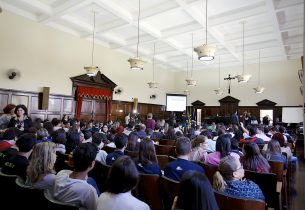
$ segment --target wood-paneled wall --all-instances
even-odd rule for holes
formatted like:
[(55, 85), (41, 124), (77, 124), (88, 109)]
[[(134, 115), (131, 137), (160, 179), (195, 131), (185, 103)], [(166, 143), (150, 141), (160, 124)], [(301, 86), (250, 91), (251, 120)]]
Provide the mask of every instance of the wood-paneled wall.
[[(41, 118), (42, 120), (47, 119), (57, 118), (61, 119), (65, 113), (71, 117), (75, 117), (75, 107), (76, 103), (73, 96), (50, 94), (49, 97), (49, 105), (47, 110), (39, 110), (39, 102), (41, 99), (39, 93), (35, 92), (23, 91), (7, 89), (0, 89), (0, 113), (2, 113), (2, 109), (9, 103), (20, 104), (25, 104), (28, 108), (29, 114), (32, 119)], [(146, 118), (148, 113), (153, 113), (157, 119), (166, 119), (170, 116), (170, 112), (166, 112), (166, 107), (163, 105), (140, 103), (138, 103), (138, 112), (141, 120), (144, 121)], [(132, 113), (133, 106), (133, 102), (123, 101), (112, 101), (111, 114), (111, 120), (124, 122), (124, 118), (128, 113)], [(204, 106), (202, 110), (202, 118), (220, 115), (220, 106)], [(240, 114), (244, 113), (245, 111), (249, 112), (255, 116), (259, 119), (260, 110), (259, 106), (239, 106), (238, 109)], [(282, 109), (281, 105), (273, 107), (274, 113), (274, 119), (278, 118), (281, 122)], [(191, 108), (188, 110), (192, 110)]]
[(52, 120), (50, 119), (56, 118), (61, 119), (65, 114), (74, 117), (75, 109), (75, 102), (73, 96), (58, 95), (54, 95), (50, 94), (49, 99), (48, 110), (43, 110), (39, 109), (39, 104), (41, 100), (39, 93), (35, 92), (22, 91), (14, 90), (0, 89), (0, 108), (1, 114), (3, 109), (7, 104), (12, 103), (17, 105), (20, 104), (24, 104), (28, 109), (29, 116), (34, 120), (37, 118), (39, 118), (43, 120), (47, 119)]

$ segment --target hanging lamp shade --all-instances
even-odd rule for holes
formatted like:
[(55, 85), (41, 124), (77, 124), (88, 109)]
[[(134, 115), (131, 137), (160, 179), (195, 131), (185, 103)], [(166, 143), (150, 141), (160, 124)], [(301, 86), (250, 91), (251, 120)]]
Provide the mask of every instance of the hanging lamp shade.
[(224, 94), (224, 92), (220, 87), (220, 55), (219, 58), (219, 66), (218, 70), (219, 78), (218, 76), (219, 82), (219, 84), (217, 89), (215, 90), (214, 90), (216, 94), (216, 95), (220, 95)]
[(259, 52), (259, 64), (258, 79), (258, 86), (255, 88), (253, 88), (256, 94), (257, 92), (257, 94), (264, 93), (262, 92), (266, 89), (262, 86), (261, 87), (260, 81), (261, 83), (260, 72), (260, 60), (261, 58), (260, 53), (260, 49)]
[(195, 48), (194, 47), (194, 51), (198, 54), (198, 59), (201, 61), (212, 61), (215, 57), (216, 47), (209, 45), (208, 46), (207, 39), (207, 29), (208, 23), (207, 8), (208, 0), (206, 0), (206, 6), (205, 4), (206, 12), (205, 10), (206, 18), (205, 16), (206, 20), (205, 32), (206, 36), (206, 43), (199, 46)]
[(244, 56), (244, 38), (245, 40), (244, 35), (244, 26), (246, 22), (244, 21), (240, 23), (243, 25), (243, 37), (242, 52), (242, 63), (243, 61), (242, 68), (242, 74), (240, 75), (238, 75), (234, 78), (237, 78), (239, 84), (240, 83), (244, 83), (248, 82), (248, 80), (253, 76), (249, 74), (245, 74), (244, 71), (244, 59), (245, 61)]
[(140, 27), (139, 23), (140, 19), (140, 0), (139, 0), (138, 7), (138, 20), (137, 24), (138, 28), (137, 38), (137, 42), (136, 57), (132, 58), (129, 58), (128, 62), (130, 63), (130, 69), (135, 70), (143, 70), (144, 66), (144, 62), (139, 56), (139, 46), (140, 32), (139, 34)]
[(193, 33), (192, 36), (192, 41), (191, 45), (192, 43), (191, 51), (192, 55), (191, 60), (192, 58), (191, 63), (192, 61), (191, 65), (192, 63), (190, 74), (190, 78), (188, 78), (188, 64), (187, 67), (187, 79), (185, 80), (188, 87), (189, 86), (195, 86), (197, 85), (197, 81), (193, 79), (192, 78), (193, 74), (192, 76), (193, 68), (193, 60), (194, 62), (193, 55)]
[(152, 68), (153, 72), (153, 76), (152, 81), (147, 83), (149, 86), (149, 88), (157, 88), (158, 87), (158, 83), (155, 81), (154, 74), (154, 68), (155, 64), (154, 66), (155, 62), (154, 60), (155, 56), (155, 44), (154, 42), (153, 53), (153, 70)]
[(85, 70), (87, 75), (91, 77), (91, 76), (95, 76), (100, 69), (98, 66), (94, 66), (93, 64), (94, 60), (94, 54), (95, 38), (95, 11), (91, 11), (93, 12), (93, 17), (94, 21), (93, 26), (93, 34), (92, 38), (93, 36), (92, 52), (92, 61), (91, 66), (84, 66), (84, 70)]

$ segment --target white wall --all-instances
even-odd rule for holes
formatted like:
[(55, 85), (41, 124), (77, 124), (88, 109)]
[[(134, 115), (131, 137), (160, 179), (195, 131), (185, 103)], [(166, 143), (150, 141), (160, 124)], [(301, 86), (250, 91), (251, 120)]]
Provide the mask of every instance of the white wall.
[[(86, 73), (82, 68), (86, 65), (91, 65), (91, 51), (92, 45), (90, 42), (59, 31), (8, 12), (4, 10), (0, 17), (0, 23), (1, 27), (0, 34), (0, 88), (33, 91), (41, 91), (44, 86), (50, 87), (50, 92), (54, 94), (60, 94), (71, 95), (72, 91), (72, 84), (70, 77)], [(114, 100), (132, 101), (132, 98), (138, 98), (140, 102), (158, 104), (165, 104), (167, 100), (165, 96), (166, 92), (173, 92), (174, 84), (174, 73), (155, 67), (155, 80), (161, 84), (158, 89), (149, 89), (147, 83), (152, 80), (152, 66), (149, 62), (145, 64), (144, 71), (132, 71), (129, 69), (128, 56), (113, 51), (98, 45), (95, 45), (95, 58), (94, 65), (101, 67), (101, 72), (124, 90), (120, 95), (114, 95)], [(7, 71), (13, 68), (17, 69), (21, 73), (21, 77), (15, 80), (9, 80), (7, 77)], [(157, 98), (153, 100), (148, 97), (152, 94), (156, 94)]]
[[(91, 43), (87, 41), (32, 21), (3, 10), (0, 17), (0, 88), (34, 91), (41, 91), (44, 86), (50, 87), (50, 93), (71, 95), (72, 85), (70, 78), (84, 73), (83, 66), (91, 64)], [(95, 51), (95, 64), (101, 67), (102, 73), (124, 90), (120, 95), (114, 95), (114, 100), (132, 101), (132, 98), (138, 98), (141, 103), (166, 104), (165, 93), (182, 93), (185, 88), (185, 72), (175, 73), (163, 70), (156, 65), (155, 72), (156, 79), (160, 84), (158, 89), (150, 89), (147, 84), (152, 78), (152, 67), (151, 63), (146, 63), (143, 71), (133, 71), (129, 70), (128, 56), (113, 51), (96, 44)], [(233, 79), (231, 87), (231, 96), (240, 99), (240, 106), (255, 106), (256, 102), (266, 99), (276, 102), (280, 106), (294, 106), (302, 104), (302, 98), (299, 91), (300, 82), (296, 72), (302, 67), (299, 59), (294, 61), (265, 63), (261, 63), (262, 85), (267, 88), (263, 94), (255, 94), (253, 88), (257, 86), (258, 65), (245, 65), (245, 72), (253, 75), (248, 84), (238, 84)], [(218, 88), (218, 68), (193, 72), (193, 77), (198, 80), (198, 86), (189, 88), (192, 94), (188, 97), (188, 105), (196, 100), (201, 100), (208, 106), (219, 106), (218, 100), (227, 95), (227, 83), (222, 80), (222, 88), (226, 89), (226, 95), (216, 96), (213, 90)], [(221, 78), (227, 77), (229, 73), (234, 76), (242, 72), (241, 66), (221, 69)], [(6, 73), (10, 68), (15, 68), (22, 73), (18, 80), (8, 80)], [(148, 97), (152, 94), (156, 94), (157, 98), (152, 100)]]
[[(301, 67), (301, 61), (299, 60), (265, 63), (261, 63), (261, 85), (267, 89), (263, 93), (259, 94), (255, 94), (253, 88), (258, 86), (258, 64), (245, 65), (245, 73), (251, 74), (252, 76), (248, 83), (242, 84), (238, 84), (237, 79), (231, 81), (231, 92), (230, 96), (234, 97), (240, 100), (239, 106), (256, 106), (256, 103), (262, 100), (267, 99), (275, 102), (279, 106), (297, 106), (302, 104), (302, 97), (299, 90), (300, 83), (297, 72)], [(197, 82), (197, 86), (187, 88), (192, 91), (187, 102), (190, 104), (196, 100), (200, 100), (208, 106), (219, 106), (218, 100), (228, 95), (228, 82), (222, 79), (228, 76), (229, 73), (232, 77), (242, 73), (242, 66), (236, 66), (238, 67), (221, 68), (221, 88), (226, 92), (221, 96), (217, 96), (214, 91), (214, 90), (218, 88), (218, 68), (205, 69), (201, 71), (193, 71), (193, 78), (196, 78)], [(185, 72), (177, 73), (176, 79), (178, 84), (175, 88), (181, 91), (185, 89), (185, 81), (186, 74)]]

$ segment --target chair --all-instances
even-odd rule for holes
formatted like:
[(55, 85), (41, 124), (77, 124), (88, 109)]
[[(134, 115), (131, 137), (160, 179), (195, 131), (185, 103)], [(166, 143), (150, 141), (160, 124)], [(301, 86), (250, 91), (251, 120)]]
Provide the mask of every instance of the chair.
[(155, 144), (155, 148), (157, 156), (158, 155), (169, 155), (170, 148), (174, 147), (173, 146), (167, 145), (159, 145)]
[(44, 196), (47, 200), (47, 204), (44, 209), (52, 210), (56, 209), (57, 210), (87, 210), (83, 207), (81, 207), (75, 204), (68, 203), (62, 202), (53, 197), (52, 193), (48, 190), (45, 190), (44, 192)]
[(160, 165), (161, 170), (164, 170), (165, 167), (168, 163), (169, 162), (168, 157), (167, 155), (156, 155), (157, 157), (159, 167)]
[(177, 156), (176, 151), (176, 147), (174, 146), (170, 148), (169, 151), (169, 156), (175, 157), (176, 159)]
[(138, 151), (134, 151), (126, 150), (125, 148), (124, 153), (124, 154), (130, 157), (132, 158), (130, 159), (137, 160), (138, 160), (139, 154), (139, 152)]
[(21, 177), (17, 177), (15, 180), (16, 186), (16, 192), (13, 197), (18, 197), (18, 202), (15, 201), (16, 205), (19, 205), (19, 208), (26, 209), (48, 209), (47, 206), (48, 202), (46, 198), (44, 196), (44, 191), (42, 190), (36, 189), (30, 186), (26, 185), (25, 185), (24, 181)]
[(90, 172), (89, 170), (88, 176), (92, 177), (96, 182), (99, 189), (101, 193), (106, 191), (106, 182), (109, 170), (110, 170), (111, 166), (107, 165), (104, 163), (103, 163), (96, 161), (94, 166), (92, 170)]
[(176, 160), (177, 158), (172, 156), (168, 156), (168, 161), (171, 162)]
[(199, 165), (203, 166), (205, 173), (209, 180), (211, 184), (212, 186), (213, 184), (213, 177), (216, 171), (218, 171), (218, 166), (204, 163), (202, 165), (202, 163)]
[(277, 184), (277, 175), (273, 173), (260, 173), (252, 171), (246, 170), (245, 171), (245, 178), (251, 180), (257, 184), (259, 186), (263, 193), (265, 197), (265, 201), (268, 207), (273, 208), (276, 210), (280, 210), (282, 209), (281, 200), (281, 195), (280, 190), (276, 189), (279, 188)]
[(73, 170), (73, 168), (65, 162), (68, 161), (69, 161), (69, 154), (63, 154), (59, 152), (56, 152), (57, 157), (54, 166), (55, 171), (58, 172), (61, 170), (66, 169)]
[(164, 176), (163, 175), (160, 179), (161, 185), (161, 195), (163, 199), (164, 209), (165, 210), (170, 210), (175, 197), (176, 196), (178, 195), (180, 184), (180, 182), (176, 181)]
[(215, 197), (216, 200), (219, 208), (219, 210), (237, 210), (235, 209), (242, 210), (265, 210), (265, 202), (261, 200), (253, 199), (244, 199), (232, 196), (226, 195), (220, 192), (214, 191)]
[(106, 154), (109, 154), (115, 151), (116, 148), (107, 146), (104, 146), (102, 149), (108, 153)]
[(159, 141), (159, 145), (164, 145), (175, 146), (176, 142), (176, 140), (166, 139), (160, 139)]
[(271, 172), (277, 175), (277, 180), (278, 182), (282, 182), (282, 189), (284, 193), (283, 200), (284, 198), (284, 203), (287, 204), (287, 197), (288, 199), (287, 190), (287, 180), (286, 178), (287, 170), (284, 170), (284, 163), (279, 161), (276, 161), (268, 160), (268, 162), (271, 168)]
[(139, 178), (139, 182), (137, 186), (137, 188), (138, 198), (149, 205), (151, 209), (152, 210), (162, 210), (163, 208), (162, 201), (160, 193), (160, 179), (159, 175), (151, 174), (140, 174)]

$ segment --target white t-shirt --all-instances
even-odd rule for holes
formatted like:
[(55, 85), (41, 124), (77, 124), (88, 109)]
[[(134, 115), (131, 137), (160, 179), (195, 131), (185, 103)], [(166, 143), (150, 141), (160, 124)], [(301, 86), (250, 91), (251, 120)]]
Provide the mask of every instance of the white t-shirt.
[(108, 155), (106, 151), (102, 150), (98, 150), (100, 151), (98, 152), (95, 160), (101, 162), (101, 163), (105, 163), (106, 165), (106, 159), (107, 155)]
[(74, 179), (70, 178), (69, 175), (73, 172), (69, 170), (62, 170), (57, 173), (55, 180), (53, 194), (56, 199), (63, 202), (76, 204), (84, 207), (88, 210), (96, 210), (97, 204), (97, 200), (98, 198), (96, 190), (93, 186), (87, 183), (86, 180)]
[(97, 210), (150, 210), (150, 207), (145, 203), (132, 196), (130, 192), (115, 194), (107, 192), (103, 192), (98, 199)]

